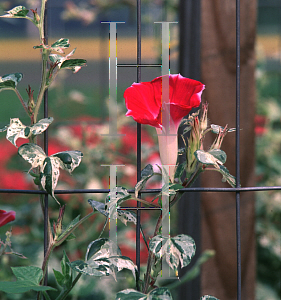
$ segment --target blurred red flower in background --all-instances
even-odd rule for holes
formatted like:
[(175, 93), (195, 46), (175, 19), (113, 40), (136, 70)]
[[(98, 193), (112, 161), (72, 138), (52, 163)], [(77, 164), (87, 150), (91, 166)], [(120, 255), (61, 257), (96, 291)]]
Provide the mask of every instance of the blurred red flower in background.
[(0, 210), (0, 227), (1, 227), (10, 222), (15, 220), (15, 218), (16, 214), (15, 211), (11, 211), (7, 212), (4, 210)]

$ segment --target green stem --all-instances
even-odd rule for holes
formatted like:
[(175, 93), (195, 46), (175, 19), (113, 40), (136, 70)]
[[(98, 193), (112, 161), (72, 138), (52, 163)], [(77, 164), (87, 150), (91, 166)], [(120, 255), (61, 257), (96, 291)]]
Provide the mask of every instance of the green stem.
[(43, 294), (46, 300), (51, 300), (49, 296), (46, 291), (42, 291)]
[[(47, 77), (47, 63), (49, 52), (49, 50), (43, 48), (42, 51), (42, 75), (40, 88), (35, 107), (34, 112), (34, 123), (38, 122), (37, 121), (38, 114), (44, 95), (44, 93), (47, 87), (46, 83)], [(41, 7), (40, 16), (40, 20), (38, 25), (40, 37), (40, 42), (44, 44), (45, 44), (45, 34), (44, 30), (45, 14), (45, 9), (47, 1), (48, 0), (42, 0)]]
[(42, 49), (42, 76), (40, 88), (36, 103), (34, 111), (34, 124), (35, 122), (36, 124), (39, 111), (42, 101), (44, 97), (44, 93), (47, 87), (46, 83), (47, 77), (47, 63), (49, 51), (45, 49)]
[[(150, 277), (151, 269), (154, 257), (154, 255), (152, 251), (149, 251), (149, 255), (147, 265), (147, 270), (145, 276), (145, 280), (143, 292), (144, 293), (146, 294), (147, 293), (150, 281)], [(159, 215), (154, 232), (153, 237), (156, 236), (160, 228), (162, 221), (162, 214)]]

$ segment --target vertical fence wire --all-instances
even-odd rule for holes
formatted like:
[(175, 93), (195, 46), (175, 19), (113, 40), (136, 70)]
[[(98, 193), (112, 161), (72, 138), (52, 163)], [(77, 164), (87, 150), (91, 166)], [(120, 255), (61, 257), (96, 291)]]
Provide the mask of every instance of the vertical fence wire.
[[(240, 188), (240, 0), (236, 0), (236, 188)], [(237, 257), (237, 300), (241, 300), (241, 241), (240, 218), (240, 191), (236, 191), (236, 235)]]
[[(48, 228), (48, 217), (49, 213), (48, 204), (48, 195), (46, 194), (44, 195), (40, 195), (44, 200), (44, 257), (45, 257), (48, 250), (49, 243)], [(45, 39), (45, 43), (48, 44), (48, 1), (46, 2), (45, 11), (44, 34)], [(44, 93), (44, 99), (43, 97), (44, 105), (44, 118), (48, 118), (48, 89), (46, 89)], [(44, 133), (44, 150), (47, 156), (48, 154), (48, 128)], [(47, 272), (46, 270), (46, 275), (44, 278), (44, 284), (48, 286), (48, 277)]]
[[(141, 209), (137, 209), (137, 215), (136, 236), (136, 263), (138, 271), (137, 278), (137, 289), (140, 290), (139, 284), (140, 258), (140, 229), (141, 213)], [(141, 0), (137, 0), (137, 65), (139, 66), (141, 63)], [(139, 182), (141, 178), (141, 124), (137, 123), (137, 182)], [(141, 82), (141, 67), (137, 67), (137, 82)], [(138, 200), (137, 204), (137, 208), (141, 208), (141, 204)]]

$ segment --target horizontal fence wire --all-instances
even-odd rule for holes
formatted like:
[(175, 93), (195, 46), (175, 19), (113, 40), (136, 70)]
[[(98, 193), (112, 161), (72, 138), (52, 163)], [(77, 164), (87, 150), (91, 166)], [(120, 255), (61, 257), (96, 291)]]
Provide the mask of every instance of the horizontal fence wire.
[[(240, 192), (251, 192), (274, 191), (281, 191), (281, 186), (264, 186), (260, 187), (249, 187), (227, 188), (197, 187), (191, 188), (193, 187), (180, 189), (177, 191), (186, 192), (235, 192), (233, 193)], [(87, 193), (91, 194), (104, 193), (109, 193), (111, 189), (71, 189), (69, 190), (55, 190), (53, 194), (70, 194)], [(37, 190), (30, 190), (4, 189), (0, 189), (0, 193), (5, 194), (3, 193), (12, 194), (47, 194), (47, 191)], [(158, 193), (162, 191), (162, 189), (143, 189), (138, 193)], [(127, 189), (128, 193), (133, 194), (135, 193), (135, 189)]]

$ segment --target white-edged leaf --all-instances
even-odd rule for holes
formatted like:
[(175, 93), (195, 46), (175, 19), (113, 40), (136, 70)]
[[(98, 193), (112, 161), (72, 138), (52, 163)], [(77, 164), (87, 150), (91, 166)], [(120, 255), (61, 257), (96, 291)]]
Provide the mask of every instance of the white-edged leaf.
[(218, 160), (223, 164), (225, 163), (227, 159), (227, 155), (226, 154), (223, 150), (217, 149), (213, 149), (208, 152), (208, 153), (215, 157)]
[(23, 6), (17, 6), (12, 9), (8, 11), (7, 12), (6, 10), (7, 14), (0, 16), (0, 17), (9, 18), (25, 18), (29, 11), (28, 9), (27, 9)]
[(236, 178), (232, 175), (231, 175), (226, 167), (222, 165), (219, 166), (219, 171), (223, 176), (223, 177), (222, 181), (224, 182), (228, 182), (232, 187), (236, 187)]
[[(134, 212), (127, 210), (121, 210), (120, 208), (118, 209), (117, 210), (117, 218), (121, 220), (121, 222), (127, 225), (127, 222), (134, 222), (132, 223), (136, 224), (136, 215)], [(101, 202), (90, 199), (89, 198), (88, 202), (92, 207), (95, 211), (95, 209), (105, 216), (108, 217), (109, 213), (108, 214), (108, 210), (105, 209), (105, 204)]]
[(83, 155), (80, 151), (66, 151), (57, 153), (48, 157), (47, 157), (42, 148), (35, 144), (29, 143), (23, 145), (19, 147), (18, 152), (20, 156), (21, 156), (32, 165), (31, 169), (40, 166), (40, 182), (44, 190), (54, 198), (58, 202), (54, 195), (54, 190), (57, 184), (60, 172), (59, 173), (59, 168), (64, 169), (71, 173), (80, 163)]
[(71, 268), (76, 271), (85, 274), (93, 276), (105, 276), (112, 275), (116, 280), (116, 273), (120, 271), (125, 268), (131, 270), (134, 276), (137, 269), (133, 262), (129, 258), (121, 256), (121, 252), (119, 248), (115, 243), (108, 239), (101, 238), (90, 243), (88, 247), (86, 252), (85, 261), (75, 261), (70, 264)]
[(79, 165), (82, 159), (83, 155), (82, 151), (74, 150), (72, 151), (67, 151), (59, 152), (51, 156), (52, 157), (57, 158), (59, 159), (60, 167), (65, 170), (66, 170), (70, 173)]
[(35, 144), (29, 143), (28, 143), (21, 145), (18, 149), (18, 154), (24, 159), (32, 165), (31, 169), (40, 166), (42, 166), (44, 161), (46, 157), (46, 155), (42, 148)]
[(6, 126), (0, 132), (7, 130), (7, 134), (6, 137), (13, 145), (17, 147), (16, 142), (18, 138), (23, 138), (27, 139), (32, 135), (36, 135), (40, 134), (47, 129), (49, 125), (53, 120), (53, 118), (49, 117), (51, 118), (46, 118), (41, 120), (35, 124), (31, 126), (27, 126), (23, 125), (21, 121), (17, 118), (11, 118), (10, 120), (10, 124)]
[(182, 268), (186, 266), (190, 263), (191, 259), (195, 254), (196, 247), (193, 239), (189, 236), (182, 234), (179, 235), (171, 238), (158, 235), (152, 238), (149, 244), (149, 248), (155, 255), (159, 259), (165, 256), (166, 261), (171, 268), (176, 272), (180, 263)]
[[(221, 126), (213, 124), (210, 125), (212, 126), (210, 126), (212, 130), (213, 133), (218, 134), (219, 134), (219, 132), (224, 130), (225, 128)], [(227, 129), (227, 132), (235, 132), (236, 130), (236, 128), (231, 128)]]
[(40, 134), (46, 130), (53, 121), (54, 119), (52, 117), (48, 117), (48, 118), (41, 119), (41, 120), (29, 127), (32, 135), (36, 135)]
[(118, 206), (123, 202), (130, 199), (131, 197), (126, 188), (122, 187), (116, 187), (116, 189), (111, 189), (110, 193), (108, 193), (108, 194), (105, 201), (106, 203), (106, 211), (115, 205)]
[(133, 289), (129, 289), (123, 290), (117, 293), (116, 296), (115, 300), (173, 300), (172, 295), (168, 288), (162, 287), (154, 289), (147, 294), (144, 294), (140, 292)]
[(199, 299), (202, 300), (220, 300), (217, 298), (212, 296), (206, 295), (203, 296)]
[(150, 164), (148, 164), (141, 172), (141, 179), (135, 186), (135, 197), (138, 198), (138, 194), (140, 190), (144, 187), (147, 181), (154, 175), (153, 166)]
[(219, 160), (210, 153), (202, 150), (198, 150), (194, 152), (196, 158), (200, 163), (209, 165), (213, 165), (222, 164)]
[(64, 53), (63, 49), (70, 47), (69, 40), (69, 39), (62, 38), (54, 42), (51, 46), (43, 44), (42, 44), (35, 46), (32, 47), (35, 49), (46, 49), (51, 51), (55, 51), (59, 53)]
[(21, 73), (10, 73), (12, 74), (7, 74), (2, 76), (2, 78), (0, 75), (0, 91), (4, 90), (5, 89), (15, 89), (17, 85), (21, 80), (23, 78), (23, 74)]
[(59, 169), (60, 165), (59, 159), (52, 157), (46, 157), (43, 163), (44, 164), (40, 166), (40, 181), (43, 188), (49, 194), (58, 202), (55, 197), (54, 194), (54, 190), (56, 187), (60, 173)]
[(133, 212), (128, 210), (124, 210), (118, 209), (117, 212), (117, 217), (120, 221), (126, 225), (127, 225), (127, 222), (133, 222), (136, 226), (137, 221), (136, 214)]

